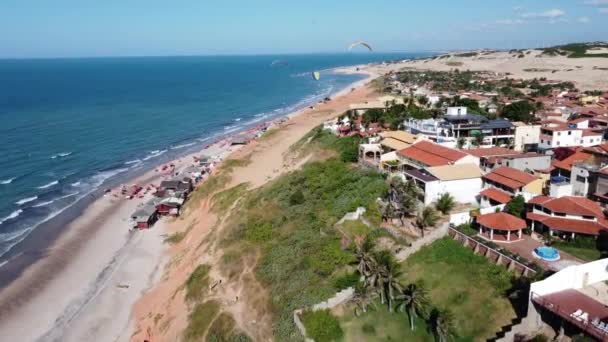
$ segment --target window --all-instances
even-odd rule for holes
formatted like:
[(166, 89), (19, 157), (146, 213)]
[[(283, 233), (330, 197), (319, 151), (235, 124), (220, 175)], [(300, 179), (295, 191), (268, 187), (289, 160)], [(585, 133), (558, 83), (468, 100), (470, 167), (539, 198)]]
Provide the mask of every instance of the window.
[(593, 220), (596, 218), (593, 216), (587, 216), (583, 215), (582, 217), (584, 218), (582, 219)]
[(557, 135), (560, 136), (561, 136), (561, 132), (558, 132)]
[(557, 141), (557, 145), (559, 146), (560, 145), (560, 141)]
[(572, 133), (572, 131), (568, 131), (568, 135), (571, 135)]
[(576, 180), (578, 181), (576, 182), (580, 182), (582, 183), (586, 182), (586, 178), (582, 176), (577, 175)]
[(554, 215), (556, 216), (565, 217), (566, 215), (565, 213), (561, 213), (555, 212)]

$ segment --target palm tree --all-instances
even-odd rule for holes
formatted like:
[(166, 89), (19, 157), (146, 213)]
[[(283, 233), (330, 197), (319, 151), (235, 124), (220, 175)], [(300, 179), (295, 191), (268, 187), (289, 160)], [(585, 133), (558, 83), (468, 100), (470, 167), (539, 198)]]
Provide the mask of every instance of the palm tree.
[(398, 294), (402, 292), (402, 287), (398, 280), (398, 279), (403, 273), (401, 270), (401, 266), (397, 261), (391, 252), (387, 250), (384, 250), (377, 253), (376, 258), (380, 270), (383, 274), (379, 290), (381, 297), (384, 297), (389, 306), (389, 312), (393, 313), (393, 307), (396, 301)]
[(402, 193), (409, 195), (415, 198), (420, 194), (420, 190), (417, 185), (413, 179), (401, 183), (401, 189)]
[(439, 219), (439, 217), (436, 211), (431, 207), (425, 207), (422, 211), (418, 216), (416, 220), (416, 224), (421, 230), (422, 235), (424, 238), (424, 229), (427, 227), (434, 226), (437, 222)]
[(357, 247), (356, 255), (358, 262), (357, 268), (359, 272), (362, 276), (367, 277), (372, 273), (372, 271), (375, 267), (376, 263), (373, 252), (374, 247), (374, 243), (373, 239), (367, 236), (361, 245)]
[(431, 332), (435, 337), (436, 341), (441, 342), (446, 342), (449, 338), (454, 336), (454, 330), (453, 315), (448, 309), (442, 310), (435, 308), (431, 312), (429, 318), (429, 327)]
[(359, 316), (363, 313), (366, 313), (369, 307), (376, 308), (374, 301), (375, 296), (377, 296), (377, 292), (370, 288), (365, 286), (358, 285), (355, 289), (355, 295), (353, 299), (355, 306), (355, 311), (354, 309), (355, 316)]
[(406, 215), (411, 216), (418, 210), (418, 201), (413, 197), (409, 195), (404, 195), (401, 200), (401, 205), (402, 213)]
[(438, 199), (436, 205), (436, 209), (440, 211), (441, 213), (445, 215), (447, 214), (454, 208), (455, 204), (454, 198), (448, 193), (443, 193)]
[(457, 140), (457, 147), (458, 149), (462, 149), (464, 146), (466, 142), (465, 138), (462, 138), (462, 137)]
[(410, 323), (410, 327), (412, 331), (415, 329), (414, 322), (414, 316), (425, 317), (430, 302), (427, 295), (426, 289), (422, 283), (418, 284), (412, 283), (411, 282), (397, 298), (402, 301), (401, 302), (398, 307), (402, 312), (407, 311)]

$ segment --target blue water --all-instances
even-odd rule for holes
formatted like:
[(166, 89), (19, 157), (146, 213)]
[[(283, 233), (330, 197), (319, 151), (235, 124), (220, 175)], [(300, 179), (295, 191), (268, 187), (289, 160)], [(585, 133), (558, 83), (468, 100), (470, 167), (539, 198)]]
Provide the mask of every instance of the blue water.
[[(411, 54), (374, 54), (360, 54), (268, 56), (166, 57), (31, 60), (0, 60), (0, 210), (0, 256), (22, 240), (42, 222), (52, 217), (110, 179), (129, 175), (180, 154), (197, 150), (220, 136), (256, 122), (267, 120), (315, 102), (346, 87), (364, 76), (336, 74), (329, 70), (334, 67), (415, 57)], [(320, 81), (314, 81), (309, 74), (316, 70), (323, 70)], [(289, 65), (271, 63), (276, 59), (287, 60)]]

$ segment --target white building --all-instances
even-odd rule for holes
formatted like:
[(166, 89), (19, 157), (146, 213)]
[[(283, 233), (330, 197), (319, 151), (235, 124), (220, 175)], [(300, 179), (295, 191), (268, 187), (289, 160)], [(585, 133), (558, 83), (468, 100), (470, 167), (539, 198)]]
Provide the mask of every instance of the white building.
[(454, 116), (467, 115), (467, 107), (448, 107), (447, 110), (446, 115)]
[(581, 146), (588, 147), (601, 144), (602, 140), (602, 133), (595, 132), (591, 130), (579, 128), (574, 124), (565, 124), (551, 123), (541, 127), (539, 149), (551, 149), (561, 147)]
[(443, 194), (448, 193), (459, 203), (477, 203), (476, 197), (482, 186), (481, 171), (476, 164), (467, 163), (453, 165), (430, 167), (420, 170), (407, 170), (402, 173), (405, 180), (414, 180), (421, 191), (421, 195), (419, 199), (426, 205), (433, 203)]
[(514, 146), (514, 151), (522, 151), (526, 149), (532, 147), (537, 147), (540, 142), (540, 137), (541, 125), (528, 125), (522, 122), (512, 122), (515, 127)]

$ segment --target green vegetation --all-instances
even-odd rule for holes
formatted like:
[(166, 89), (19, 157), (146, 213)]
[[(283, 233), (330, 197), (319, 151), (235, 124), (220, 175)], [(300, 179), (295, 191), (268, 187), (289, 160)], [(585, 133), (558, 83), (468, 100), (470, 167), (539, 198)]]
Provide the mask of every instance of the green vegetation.
[(197, 301), (201, 299), (209, 285), (209, 280), (208, 275), (210, 268), (208, 265), (202, 264), (197, 267), (189, 277), (185, 283), (186, 295), (186, 299), (190, 301)]
[(221, 312), (215, 319), (209, 328), (205, 340), (208, 342), (248, 342), (253, 341), (246, 334), (239, 332), (235, 330), (235, 322), (232, 316), (229, 313)]
[(463, 62), (457, 61), (447, 61), (445, 64), (448, 66), (459, 67), (457, 66), (462, 66), (463, 64)]
[(517, 195), (509, 201), (505, 207), (505, 211), (510, 214), (517, 217), (526, 219), (525, 218), (526, 212), (526, 203), (524, 197), (521, 195)]
[(185, 204), (186, 210), (199, 206), (201, 202), (209, 196), (221, 189), (231, 181), (231, 175), (227, 172), (223, 172), (221, 173), (212, 175), (204, 182), (191, 193), (188, 200)]
[[(366, 341), (382, 341), (389, 340), (410, 341), (427, 341), (440, 336), (457, 336), (457, 341), (469, 341), (489, 338), (514, 316), (510, 303), (506, 296), (507, 292), (512, 286), (512, 278), (506, 269), (495, 265), (449, 238), (444, 238), (424, 248), (411, 256), (401, 267), (406, 272), (399, 276), (400, 281), (408, 283), (396, 297), (396, 312), (392, 314), (390, 306), (382, 305), (389, 297), (375, 299), (377, 309), (361, 315), (362, 294), (357, 294), (354, 302), (357, 306), (356, 310), (341, 317), (342, 326), (345, 330), (346, 340), (361, 340), (353, 337), (363, 332), (363, 326), (382, 326), (383, 329), (366, 333)], [(362, 247), (358, 255), (359, 260), (373, 256), (372, 252), (364, 252)], [(361, 264), (358, 269), (368, 272)]]
[(314, 129), (305, 136), (300, 142), (296, 143), (296, 148), (304, 146), (303, 141), (310, 141), (307, 146), (302, 152), (307, 153), (319, 149), (331, 150), (337, 152), (343, 162), (357, 162), (358, 158), (359, 144), (363, 141), (360, 136), (343, 137), (341, 138), (336, 136), (330, 132), (324, 130), (319, 126)]
[(585, 261), (592, 261), (597, 260), (601, 258), (601, 253), (598, 247), (599, 247), (594, 237), (578, 236), (576, 238), (566, 241), (559, 239), (554, 239), (552, 242), (552, 246), (557, 248), (567, 253), (572, 255)]
[(504, 107), (502, 111), (502, 117), (503, 117), (512, 121), (520, 121), (528, 123), (534, 120), (533, 112), (535, 112), (535, 108), (530, 102), (526, 100), (514, 102)]
[(329, 312), (331, 311), (327, 310), (309, 311), (302, 312), (302, 321), (306, 329), (307, 335), (318, 342), (325, 342), (338, 341), (343, 335), (343, 331), (340, 326), (338, 319)]
[(355, 272), (350, 272), (352, 273), (347, 273), (337, 278), (334, 283), (336, 289), (339, 291), (347, 288), (356, 286), (359, 282), (361, 276), (359, 273)]
[[(270, 184), (245, 196), (238, 210), (232, 214), (223, 243), (232, 250), (237, 250), (245, 244), (259, 248), (261, 255), (256, 271), (256, 276), (269, 290), (270, 303), (274, 318), (274, 335), (277, 340), (291, 340), (298, 339), (299, 334), (293, 322), (293, 311), (322, 301), (336, 294), (335, 285), (342, 272), (354, 259), (353, 253), (341, 246), (341, 237), (333, 225), (347, 213), (354, 211), (358, 207), (366, 207), (369, 213), (377, 212), (375, 199), (386, 194), (387, 186), (380, 174), (359, 171), (341, 160), (335, 158), (322, 162), (308, 163), (300, 170), (281, 177)], [(337, 149), (344, 147), (317, 130), (315, 134), (308, 137), (308, 146)]]
[(212, 198), (212, 209), (216, 212), (221, 213), (225, 213), (236, 200), (243, 195), (243, 194), (247, 189), (249, 185), (246, 183), (242, 183), (240, 184), (215, 194)]
[(346, 221), (339, 227), (342, 232), (344, 232), (351, 241), (358, 237), (365, 237), (370, 233), (372, 229), (359, 220), (353, 221)]
[(412, 282), (418, 282), (423, 281), (426, 286), (430, 300), (440, 307), (449, 307), (454, 315), (454, 325), (460, 340), (471, 340), (491, 337), (503, 325), (509, 322), (514, 314), (506, 295), (507, 290), (511, 288), (511, 276), (507, 270), (502, 267), (493, 264), (483, 257), (475, 254), (450, 238), (445, 238), (435, 242), (409, 257), (403, 267), (407, 270), (404, 280)]
[(436, 205), (436, 209), (445, 215), (449, 214), (451, 210), (455, 207), (455, 201), (453, 197), (448, 193), (445, 193), (441, 195), (437, 201)]
[(212, 300), (199, 304), (197, 304), (192, 312), (189, 316), (189, 323), (184, 333), (184, 341), (200, 341), (218, 313), (221, 305), (217, 302)]
[(575, 43), (557, 46), (549, 48), (543, 49), (543, 54), (555, 56), (556, 55), (568, 56), (568, 58), (578, 58), (589, 57), (604, 58), (608, 58), (608, 53), (589, 53), (590, 50), (602, 48), (608, 48), (608, 44), (601, 42), (597, 42), (595, 43)]

